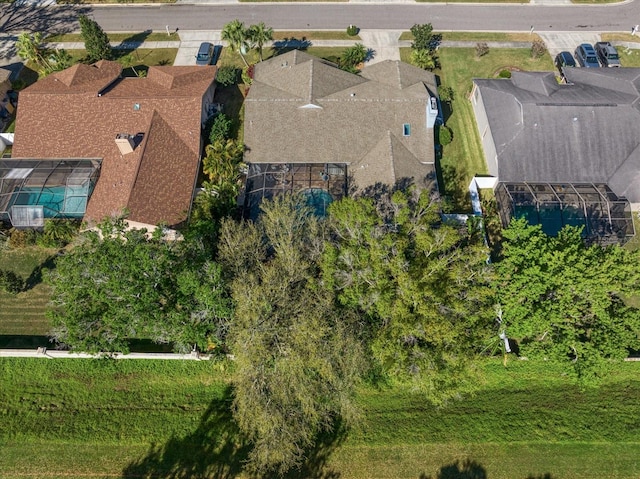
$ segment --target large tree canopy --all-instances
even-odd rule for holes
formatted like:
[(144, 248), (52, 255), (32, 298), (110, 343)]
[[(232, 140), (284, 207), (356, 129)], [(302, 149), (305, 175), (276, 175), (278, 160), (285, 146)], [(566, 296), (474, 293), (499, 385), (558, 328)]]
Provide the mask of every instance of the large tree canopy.
[(341, 316), (335, 311), (332, 294), (319, 287), (317, 261), (322, 251), (322, 225), (313, 215), (302, 199), (286, 195), (262, 204), (263, 212), (258, 223), (237, 223), (229, 221), (223, 224), (219, 246), (220, 260), (233, 280), (232, 289), (236, 309), (229, 335), (229, 347), (234, 356), (234, 415), (241, 429), (254, 442), (250, 460), (252, 468), (262, 472), (275, 471), (284, 472), (297, 465), (304, 459), (305, 450), (313, 444), (318, 434), (331, 429), (338, 417), (348, 420), (352, 412), (351, 397), (359, 372), (360, 352), (349, 317)]
[(336, 293), (340, 303), (368, 319), (371, 339), (370, 347), (373, 357), (385, 371), (395, 378), (410, 382), (422, 390), (434, 401), (439, 402), (472, 388), (477, 382), (472, 373), (470, 360), (481, 347), (491, 329), (490, 296), (490, 270), (486, 263), (487, 252), (479, 237), (441, 223), (437, 207), (426, 194), (416, 197), (397, 191), (391, 198), (376, 204), (370, 199), (345, 199), (330, 206), (331, 233), (334, 239), (325, 252), (323, 264), (325, 284)]
[(78, 18), (80, 24), (82, 37), (85, 43), (85, 48), (87, 52), (87, 58), (91, 61), (97, 61), (111, 58), (112, 53), (109, 39), (107, 35), (96, 21), (84, 15), (80, 15)]
[(628, 251), (618, 246), (586, 246), (578, 228), (565, 227), (556, 238), (545, 235), (540, 226), (530, 226), (523, 220), (514, 221), (504, 232), (503, 259), (496, 265), (497, 275), (494, 287), (502, 313), (502, 325), (509, 337), (518, 340), (521, 353), (525, 356), (558, 361), (566, 365), (569, 372), (586, 382), (594, 381), (611, 366), (613, 360), (620, 360), (628, 355), (628, 350), (640, 347), (640, 318), (638, 309), (627, 306), (624, 300), (637, 299), (640, 283), (640, 253)]
[(53, 307), (49, 313), (54, 323), (53, 337), (57, 342), (81, 351), (128, 351), (128, 338), (148, 338), (161, 343), (174, 343), (177, 349), (183, 351), (195, 346), (205, 349), (223, 342), (231, 312), (231, 306), (222, 280), (220, 267), (206, 258), (193, 243), (167, 241), (161, 237), (161, 228), (150, 238), (144, 230), (126, 230), (124, 220), (106, 221), (101, 225), (101, 235), (94, 231), (85, 233), (83, 242), (75, 246), (57, 259), (56, 266), (47, 279), (53, 290)]

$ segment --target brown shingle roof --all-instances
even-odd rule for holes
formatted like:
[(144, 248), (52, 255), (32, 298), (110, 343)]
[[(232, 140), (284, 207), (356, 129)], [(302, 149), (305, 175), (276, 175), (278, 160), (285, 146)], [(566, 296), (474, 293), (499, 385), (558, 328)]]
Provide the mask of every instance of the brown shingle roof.
[[(427, 103), (436, 90), (434, 75), (407, 64), (388, 61), (365, 68), (360, 76), (348, 73), (310, 55), (293, 51), (256, 65), (254, 81), (245, 102), (245, 117), (244, 140), (247, 147), (244, 159), (250, 163), (348, 163), (359, 188), (382, 181), (390, 184), (404, 176), (413, 176), (418, 181), (433, 171), (434, 153), (433, 129), (426, 127)], [(410, 124), (411, 135), (403, 136), (403, 124)]]
[[(130, 220), (150, 224), (164, 222), (174, 226), (187, 218), (199, 165), (203, 100), (215, 77), (215, 67), (151, 67), (147, 78), (114, 78), (105, 73), (117, 71), (120, 65), (101, 61), (96, 71), (93, 66), (78, 67), (48, 77), (21, 92), (13, 151), (13, 158), (103, 158), (100, 178), (90, 199), (85, 218), (94, 222), (127, 208)], [(119, 132), (138, 136), (138, 144), (132, 153), (121, 155), (114, 139)], [(60, 75), (73, 84), (84, 78), (82, 82), (69, 87), (60, 79)], [(91, 75), (78, 71), (89, 71)]]

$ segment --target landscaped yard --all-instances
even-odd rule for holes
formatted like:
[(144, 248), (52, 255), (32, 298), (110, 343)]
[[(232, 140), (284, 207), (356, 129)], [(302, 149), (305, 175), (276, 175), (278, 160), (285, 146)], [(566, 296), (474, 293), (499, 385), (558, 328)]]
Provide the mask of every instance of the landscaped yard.
[(0, 335), (46, 335), (50, 328), (49, 320), (45, 316), (45, 308), (50, 299), (49, 288), (42, 281), (42, 270), (53, 267), (52, 259), (57, 250), (37, 248), (30, 248), (6, 250), (0, 251), (0, 269), (12, 270), (18, 274), (27, 281), (27, 290), (16, 295), (11, 295), (0, 290)]
[[(498, 359), (486, 361), (482, 369), (485, 383), (477, 395), (440, 409), (428, 405), (420, 395), (405, 389), (362, 387), (357, 399), (362, 412), (359, 423), (347, 434), (325, 439), (303, 471), (290, 477), (391, 478), (418, 478), (422, 477), (511, 479), (516, 478), (637, 478), (640, 472), (638, 431), (640, 426), (638, 363), (624, 363), (602, 388), (580, 391), (551, 364), (511, 360), (506, 370)], [(246, 454), (228, 412), (230, 400), (225, 374), (217, 363), (188, 361), (0, 359), (1, 441), (0, 477), (78, 478), (85, 477), (236, 477)]]
[[(442, 85), (453, 87), (455, 95), (451, 115), (446, 120), (447, 126), (451, 128), (453, 135), (453, 142), (444, 148), (441, 165), (443, 173), (446, 193), (453, 200), (454, 209), (469, 208), (467, 190), (470, 179), (476, 174), (483, 174), (487, 172), (484, 156), (471, 105), (468, 97), (472, 89), (472, 78), (495, 78), (502, 69), (512, 69), (552, 71), (554, 66), (548, 53), (539, 59), (533, 59), (529, 49), (502, 49), (492, 48), (487, 55), (477, 58), (475, 48), (439, 48), (438, 54), (442, 68), (434, 73), (440, 76)], [(410, 48), (401, 49), (401, 58), (409, 62)]]

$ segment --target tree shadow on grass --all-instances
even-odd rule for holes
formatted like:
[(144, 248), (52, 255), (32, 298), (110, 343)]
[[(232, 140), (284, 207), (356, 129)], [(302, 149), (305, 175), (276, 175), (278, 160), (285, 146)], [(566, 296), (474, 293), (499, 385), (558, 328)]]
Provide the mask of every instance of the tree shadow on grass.
[[(487, 473), (485, 468), (477, 462), (466, 458), (461, 464), (459, 461), (441, 467), (435, 479), (487, 479)], [(419, 475), (419, 479), (431, 479), (431, 477), (423, 473)]]
[[(243, 468), (251, 450), (251, 444), (244, 439), (231, 415), (232, 391), (228, 388), (223, 398), (212, 401), (195, 431), (183, 438), (173, 437), (163, 445), (152, 445), (145, 455), (129, 464), (122, 471), (121, 479), (157, 479), (231, 479), (241, 475), (251, 477)], [(306, 459), (299, 469), (290, 472), (284, 478), (337, 479), (341, 473), (327, 468), (327, 460), (333, 452), (343, 441), (346, 436), (346, 430), (338, 421), (334, 426), (333, 431), (319, 436), (314, 447), (306, 455)]]
[(43, 281), (43, 270), (52, 270), (56, 268), (55, 261), (55, 255), (53, 255), (48, 257), (41, 263), (35, 268), (34, 268), (29, 276), (25, 281), (23, 291), (27, 291), (32, 289)]
[(230, 388), (222, 399), (213, 401), (204, 414), (196, 430), (183, 438), (173, 437), (162, 446), (152, 445), (145, 456), (127, 465), (122, 472), (122, 478), (206, 479), (224, 479), (238, 476), (250, 450), (249, 445), (243, 440), (231, 414), (231, 404), (232, 398)]
[(301, 478), (310, 479), (340, 479), (341, 473), (332, 469), (327, 466), (328, 460), (335, 450), (342, 445), (347, 435), (347, 431), (344, 425), (340, 420), (336, 420), (331, 431), (322, 434), (317, 437), (315, 446), (306, 453), (306, 459), (300, 468), (291, 471), (283, 477), (286, 479), (297, 479)]
[(300, 39), (293, 37), (280, 40), (274, 41), (271, 48), (274, 56), (280, 55), (289, 51), (294, 50), (306, 50), (312, 46), (312, 42), (304, 37)]

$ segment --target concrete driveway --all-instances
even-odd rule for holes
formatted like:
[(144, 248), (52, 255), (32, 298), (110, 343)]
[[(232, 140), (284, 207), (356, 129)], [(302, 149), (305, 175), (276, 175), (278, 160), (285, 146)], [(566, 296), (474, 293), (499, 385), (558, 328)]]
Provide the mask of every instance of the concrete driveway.
[(202, 42), (210, 42), (216, 45), (221, 44), (220, 35), (220, 31), (186, 30), (179, 30), (179, 33), (181, 41), (179, 49), (174, 62), (174, 65), (195, 65), (195, 58), (199, 47)]
[(567, 51), (573, 54), (578, 45), (582, 43), (588, 43), (592, 45), (599, 41), (600, 41), (600, 35), (595, 33), (585, 32), (537, 32), (539, 36), (543, 39), (552, 58), (562, 51)]

